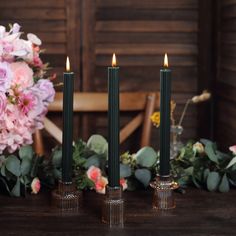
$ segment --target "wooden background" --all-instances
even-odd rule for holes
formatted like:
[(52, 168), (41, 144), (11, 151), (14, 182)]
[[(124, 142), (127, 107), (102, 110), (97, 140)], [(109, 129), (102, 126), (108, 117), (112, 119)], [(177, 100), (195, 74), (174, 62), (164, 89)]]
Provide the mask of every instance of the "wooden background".
[[(230, 144), (234, 143), (236, 126), (234, 120), (236, 114), (234, 105), (236, 101), (234, 92), (236, 84), (234, 76), (236, 60), (234, 54), (235, 50), (236, 26), (236, 0), (218, 0), (218, 4), (212, 0), (124, 0), (20, 0), (0, 1), (0, 25), (17, 22), (23, 26), (23, 31), (36, 33), (43, 41), (43, 46), (46, 50), (44, 57), (45, 61), (49, 61), (54, 70), (58, 75), (57, 82), (61, 82), (66, 55), (70, 56), (72, 67), (76, 74), (76, 91), (107, 91), (107, 74), (106, 67), (111, 64), (111, 56), (114, 51), (117, 55), (118, 63), (120, 67), (121, 91), (159, 91), (159, 70), (163, 62), (163, 53), (168, 52), (170, 66), (173, 71), (173, 98), (177, 104), (175, 116), (177, 121), (187, 99), (199, 93), (204, 89), (210, 89), (215, 95), (216, 103), (193, 105), (189, 108), (183, 124), (184, 128), (183, 138), (210, 137), (225, 143)], [(96, 117), (91, 124), (91, 115), (81, 116), (75, 116), (75, 137), (80, 136), (86, 138), (93, 133), (99, 133), (106, 136), (107, 130), (106, 114)], [(158, 131), (153, 128), (153, 145), (157, 145)], [(53, 114), (54, 118), (59, 125), (61, 122), (61, 114)], [(130, 114), (126, 114), (121, 120), (123, 125), (128, 119)], [(211, 123), (214, 112), (217, 118)], [(137, 132), (133, 137), (131, 144), (136, 138)]]
[(216, 138), (219, 143), (225, 148), (228, 146), (236, 143), (236, 86), (236, 0), (221, 0), (218, 4), (218, 20), (217, 31), (216, 31), (218, 38), (217, 45), (218, 53), (216, 68), (217, 73), (216, 76), (216, 81), (215, 85), (216, 89), (216, 94), (215, 98), (216, 102), (215, 128), (216, 132)]

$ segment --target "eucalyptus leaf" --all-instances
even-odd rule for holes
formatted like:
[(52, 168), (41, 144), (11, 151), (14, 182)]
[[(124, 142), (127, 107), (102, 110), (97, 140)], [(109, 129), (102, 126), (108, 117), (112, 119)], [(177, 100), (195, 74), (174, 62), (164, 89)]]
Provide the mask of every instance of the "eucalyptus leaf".
[(19, 197), (20, 195), (20, 178), (17, 178), (16, 184), (15, 185), (11, 191), (11, 195), (14, 196)]
[(205, 169), (203, 174), (204, 180), (205, 181), (207, 181), (207, 178), (210, 172), (211, 171), (207, 168), (208, 169)]
[(151, 179), (151, 172), (147, 169), (137, 169), (135, 172), (135, 177), (145, 186), (143, 187), (147, 187), (148, 186)]
[(20, 162), (20, 161), (16, 156), (12, 155), (8, 156), (8, 157), (6, 161), (6, 168), (9, 172), (18, 177), (21, 175)]
[(226, 174), (224, 174), (224, 176), (222, 178), (221, 182), (219, 186), (219, 191), (222, 192), (228, 192), (230, 189), (229, 182)]
[(21, 175), (24, 175), (22, 176), (29, 174), (31, 167), (31, 160), (29, 158), (25, 156), (25, 157), (22, 158), (21, 167)]
[(208, 174), (207, 181), (207, 188), (209, 191), (213, 191), (217, 190), (220, 180), (220, 176), (218, 172), (213, 172), (215, 171), (211, 172)]
[(92, 156), (87, 159), (84, 165), (84, 166), (87, 170), (90, 166), (94, 166), (99, 167), (99, 156), (95, 154), (95, 155)]
[(214, 147), (212, 143), (208, 142), (205, 147), (205, 151), (210, 160), (218, 164), (219, 163), (218, 160), (217, 156), (215, 152)]
[(30, 161), (33, 157), (33, 150), (32, 146), (28, 145), (26, 146), (24, 146), (19, 149), (19, 156), (21, 159), (26, 158), (30, 159)]
[(137, 164), (143, 167), (147, 167), (148, 168), (153, 166), (157, 161), (157, 154), (153, 148), (149, 147), (144, 147), (140, 149), (136, 154), (136, 160)]
[(200, 139), (200, 142), (206, 146), (208, 144), (213, 145), (213, 142), (211, 140), (205, 139), (201, 138), (203, 139)]
[(95, 134), (96, 135), (92, 135), (89, 139), (87, 143), (87, 146), (96, 153), (99, 154), (107, 153), (108, 147), (107, 141), (103, 136)]
[(131, 176), (131, 167), (128, 165), (124, 164), (120, 164), (120, 178), (126, 178), (130, 176)]
[(6, 175), (5, 170), (5, 166), (4, 164), (1, 168), (1, 175), (5, 177)]
[(226, 168), (227, 169), (234, 165), (235, 163), (236, 165), (236, 155), (235, 157), (231, 159)]

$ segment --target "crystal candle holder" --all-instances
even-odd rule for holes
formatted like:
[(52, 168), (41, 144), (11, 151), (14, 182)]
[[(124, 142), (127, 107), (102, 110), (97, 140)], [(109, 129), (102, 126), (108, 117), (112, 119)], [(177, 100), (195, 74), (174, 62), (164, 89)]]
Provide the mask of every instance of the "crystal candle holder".
[(111, 187), (107, 186), (106, 189), (106, 193), (105, 198), (103, 203), (102, 216), (102, 222), (107, 224), (111, 227), (110, 228), (118, 227), (116, 228), (123, 228), (124, 226), (124, 201), (122, 197), (122, 187)]
[(68, 183), (60, 181), (59, 180), (58, 187), (58, 188), (52, 192), (52, 205), (62, 210), (63, 211), (72, 211), (77, 212), (81, 206), (82, 200), (82, 192), (77, 190), (77, 189), (74, 183), (72, 182), (68, 182)]
[(173, 195), (173, 190), (178, 188), (179, 187), (178, 183), (174, 182), (172, 178), (169, 176), (165, 177), (157, 176), (154, 182), (153, 181), (150, 185), (154, 190), (153, 201), (152, 203), (153, 209), (160, 210), (166, 210), (175, 208), (176, 204), (175, 203), (175, 199)]

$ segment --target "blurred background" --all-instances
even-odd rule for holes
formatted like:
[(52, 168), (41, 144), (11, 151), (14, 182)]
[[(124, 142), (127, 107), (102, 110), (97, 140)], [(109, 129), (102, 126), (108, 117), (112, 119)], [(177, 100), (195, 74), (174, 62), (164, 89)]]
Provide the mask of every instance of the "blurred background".
[[(172, 70), (172, 99), (177, 103), (175, 117), (177, 121), (187, 100), (207, 89), (212, 92), (213, 98), (210, 102), (190, 105), (183, 123), (183, 140), (195, 139), (203, 137), (215, 140), (223, 148), (235, 143), (236, 139), (236, 55), (236, 0), (95, 0), (0, 0), (0, 25), (6, 25), (16, 22), (22, 26), (22, 31), (26, 33), (32, 32), (42, 39), (45, 52), (43, 56), (44, 62), (49, 62), (52, 68), (51, 73), (57, 73), (57, 78), (55, 83), (62, 82), (62, 76), (65, 66), (66, 56), (70, 56), (71, 66), (76, 75), (76, 91), (89, 91), (96, 92), (107, 91), (107, 68), (111, 63), (112, 52), (115, 52), (120, 70), (120, 91), (159, 91), (159, 71), (163, 64), (163, 56), (166, 51), (169, 57), (169, 65)], [(97, 133), (107, 136), (107, 114), (74, 114), (74, 139), (80, 137), (86, 140), (91, 134)], [(124, 149), (137, 150), (136, 142), (141, 132), (137, 131), (126, 143)], [(61, 113), (48, 113), (50, 117), (60, 126), (62, 121)], [(153, 147), (158, 147), (158, 129), (153, 128), (152, 137), (152, 143)], [(121, 125), (125, 124), (133, 114), (126, 113), (122, 116)], [(54, 146), (54, 141), (50, 139), (48, 145)]]

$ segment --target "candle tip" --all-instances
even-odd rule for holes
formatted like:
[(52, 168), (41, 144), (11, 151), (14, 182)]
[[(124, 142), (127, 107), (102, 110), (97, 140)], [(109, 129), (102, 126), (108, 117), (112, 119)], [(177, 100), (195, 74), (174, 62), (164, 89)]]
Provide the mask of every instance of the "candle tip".
[(66, 71), (69, 72), (70, 70), (70, 64), (69, 57), (67, 55), (66, 62)]
[(165, 53), (164, 60), (164, 67), (168, 67), (168, 58), (167, 53)]
[(116, 62), (116, 57), (115, 53), (113, 53), (112, 62), (112, 67), (115, 67), (117, 63)]

